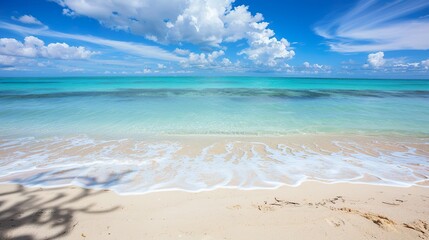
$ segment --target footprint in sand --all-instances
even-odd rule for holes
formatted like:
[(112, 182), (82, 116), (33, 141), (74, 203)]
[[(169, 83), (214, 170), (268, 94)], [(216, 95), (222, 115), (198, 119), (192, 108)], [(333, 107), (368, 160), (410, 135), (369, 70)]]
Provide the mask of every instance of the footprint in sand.
[(342, 219), (336, 218), (326, 218), (325, 220), (330, 226), (335, 227), (341, 227), (339, 226), (345, 225), (345, 223)]
[(395, 227), (396, 223), (392, 220), (384, 216), (368, 212), (360, 212), (360, 211), (348, 208), (339, 208), (335, 210), (358, 215), (367, 219), (373, 222), (373, 223), (386, 230), (396, 230)]
[(404, 200), (399, 199), (395, 199), (395, 200), (391, 202), (386, 202), (384, 201), (381, 203), (394, 206), (397, 206), (405, 202), (404, 201)]
[(263, 205), (254, 205), (258, 210), (263, 211), (273, 211), (277, 209), (278, 208), (282, 208), (288, 206), (300, 206), (300, 204), (296, 202), (289, 201), (283, 200), (276, 198), (275, 197), (273, 202), (268, 202), (266, 201), (265, 200)]
[(228, 209), (235, 210), (240, 210), (241, 209), (241, 205), (232, 205), (234, 206), (229, 206)]
[(255, 207), (260, 211), (264, 212), (273, 211), (275, 210), (274, 206), (265, 204), (263, 205), (254, 205), (254, 207)]

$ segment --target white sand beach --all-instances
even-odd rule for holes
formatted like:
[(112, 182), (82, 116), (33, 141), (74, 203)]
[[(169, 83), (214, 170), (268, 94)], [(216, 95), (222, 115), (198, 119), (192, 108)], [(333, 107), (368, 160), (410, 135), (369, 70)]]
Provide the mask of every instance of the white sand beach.
[(177, 191), (157, 192), (140, 195), (123, 196), (107, 190), (89, 190), (76, 187), (50, 188), (24, 187), (17, 185), (0, 185), (0, 239), (429, 239), (429, 193), (426, 187), (393, 187), (346, 183), (326, 184), (315, 182), (307, 182), (298, 187), (284, 187), (274, 190), (250, 190), (224, 189), (195, 193)]

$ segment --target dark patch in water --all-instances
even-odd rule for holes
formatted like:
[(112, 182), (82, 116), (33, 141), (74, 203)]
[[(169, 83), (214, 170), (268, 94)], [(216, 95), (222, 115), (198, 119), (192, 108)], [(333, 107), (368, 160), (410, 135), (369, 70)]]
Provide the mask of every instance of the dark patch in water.
[(310, 99), (344, 97), (355, 97), (374, 98), (395, 97), (406, 98), (410, 97), (415, 98), (429, 98), (429, 91), (388, 91), (366, 90), (298, 90), (276, 89), (265, 89), (237, 88), (215, 89), (208, 89), (118, 89), (114, 91), (90, 91), (68, 92), (43, 93), (39, 94), (29, 94), (25, 92), (11, 91), (0, 91), (0, 99), (35, 99), (58, 98), (81, 97), (110, 97), (127, 98), (152, 97), (158, 98), (173, 97), (263, 97), (289, 99)]
[(4, 97), (2, 96), (11, 95), (18, 95), (16, 96), (22, 95), (26, 92), (23, 91), (13, 90), (0, 90), (0, 98)]
[(52, 84), (59, 83), (61, 82), (48, 81), (50, 82), (46, 81), (0, 81), (0, 84)]

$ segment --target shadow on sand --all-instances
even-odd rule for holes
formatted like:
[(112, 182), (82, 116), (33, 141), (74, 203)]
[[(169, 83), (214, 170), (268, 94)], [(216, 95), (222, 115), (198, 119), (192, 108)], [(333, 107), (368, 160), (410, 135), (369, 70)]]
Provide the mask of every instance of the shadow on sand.
[[(111, 207), (108, 209), (97, 207), (94, 196), (106, 193), (106, 191), (100, 190), (94, 190), (77, 188), (73, 189), (67, 188), (45, 189), (25, 188), (17, 184), (15, 189), (11, 190), (0, 191), (0, 239), (34, 240), (39, 239), (56, 239), (67, 236), (74, 229), (78, 222), (75, 218), (75, 214), (101, 214), (111, 212), (116, 210), (121, 206)], [(42, 237), (40, 230), (42, 227), (44, 229)], [(6, 188), (11, 189), (11, 187)]]

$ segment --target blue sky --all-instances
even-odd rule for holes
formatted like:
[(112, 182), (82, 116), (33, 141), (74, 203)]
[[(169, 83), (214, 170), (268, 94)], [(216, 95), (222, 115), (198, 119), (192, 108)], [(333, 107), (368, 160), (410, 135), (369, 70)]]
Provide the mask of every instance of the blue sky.
[(429, 78), (429, 0), (373, 0), (351, 1), (335, 0), (327, 1), (305, 0), (296, 1), (242, 0), (110, 0), (0, 0), (0, 76), (54, 76), (155, 75), (248, 75), (320, 77), (362, 77)]

